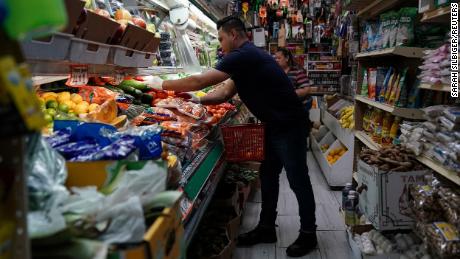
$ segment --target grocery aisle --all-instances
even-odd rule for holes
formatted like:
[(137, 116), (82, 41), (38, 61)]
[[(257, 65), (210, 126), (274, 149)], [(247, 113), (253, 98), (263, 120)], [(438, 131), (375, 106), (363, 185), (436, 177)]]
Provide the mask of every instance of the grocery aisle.
[[(311, 152), (308, 152), (308, 163), (310, 171), (310, 176), (314, 190), (317, 209), (318, 241), (319, 243), (317, 250), (302, 258), (317, 259), (325, 259), (350, 258), (350, 249), (347, 242), (344, 221), (340, 216), (338, 210), (341, 198), (341, 191), (331, 191), (328, 186)], [(295, 197), (289, 186), (285, 173), (283, 172), (280, 178), (280, 194), (278, 204), (277, 235), (279, 241), (275, 244), (265, 244), (259, 245), (249, 248), (237, 248), (233, 257), (235, 259), (274, 259), (287, 258), (285, 250), (298, 236), (299, 224), (298, 209)], [(261, 199), (259, 190), (246, 205), (244, 212), (242, 225), (240, 229), (240, 233), (247, 232), (256, 226), (260, 211), (260, 205)]]

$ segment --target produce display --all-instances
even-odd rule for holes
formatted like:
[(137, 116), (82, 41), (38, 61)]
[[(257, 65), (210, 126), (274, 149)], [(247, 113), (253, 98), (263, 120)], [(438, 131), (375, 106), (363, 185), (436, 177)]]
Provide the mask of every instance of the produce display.
[(354, 106), (349, 106), (341, 110), (339, 122), (342, 127), (345, 128), (350, 129), (354, 129)]
[(386, 171), (405, 172), (409, 171), (420, 170), (424, 168), (416, 159), (415, 155), (410, 151), (400, 146), (383, 147), (378, 151), (373, 150), (365, 148), (363, 148), (360, 154), (359, 158), (368, 164), (378, 167), (381, 170)]
[(347, 151), (347, 150), (345, 147), (341, 146), (340, 147), (330, 150), (328, 154), (327, 155), (327, 161), (332, 165), (344, 155)]
[(458, 107), (452, 106), (433, 106), (423, 109), (428, 120), (424, 122), (414, 122), (404, 121), (401, 126), (401, 133), (400, 140), (402, 145), (411, 150), (417, 155), (424, 155), (433, 159), (447, 168), (456, 172), (460, 172), (460, 160), (457, 154), (460, 154), (458, 146), (460, 142), (460, 127), (459, 111)]

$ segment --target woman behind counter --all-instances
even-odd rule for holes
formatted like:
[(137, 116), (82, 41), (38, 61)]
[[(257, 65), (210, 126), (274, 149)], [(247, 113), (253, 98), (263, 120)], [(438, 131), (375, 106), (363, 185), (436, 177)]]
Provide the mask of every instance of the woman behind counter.
[(311, 94), (317, 91), (317, 87), (312, 87), (304, 69), (296, 64), (292, 54), (288, 49), (284, 48), (279, 48), (275, 54), (275, 60), (282, 68), (286, 73), (291, 81), (295, 89), (298, 96), (304, 104), (307, 111), (309, 111), (312, 105), (312, 101)]

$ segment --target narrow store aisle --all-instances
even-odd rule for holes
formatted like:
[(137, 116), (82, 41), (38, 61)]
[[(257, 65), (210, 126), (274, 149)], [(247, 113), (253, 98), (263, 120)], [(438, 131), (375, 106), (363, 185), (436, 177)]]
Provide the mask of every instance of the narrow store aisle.
[[(315, 259), (343, 259), (350, 258), (350, 249), (346, 239), (345, 224), (338, 211), (341, 198), (341, 192), (330, 190), (312, 154), (308, 152), (308, 163), (310, 172), (310, 176), (314, 190), (317, 210), (316, 212), (318, 229), (317, 235), (319, 244), (317, 250), (302, 258)], [(278, 259), (287, 258), (285, 251), (288, 246), (297, 238), (300, 224), (299, 222), (297, 202), (294, 194), (289, 187), (288, 181), (284, 172), (283, 172), (280, 178), (280, 194), (278, 204), (277, 233), (279, 241), (275, 244), (267, 244), (259, 245), (249, 248), (237, 248), (234, 255), (233, 259)], [(256, 226), (260, 211), (260, 205), (261, 199), (259, 190), (247, 204), (243, 216), (243, 223), (240, 230), (241, 233), (247, 232)]]

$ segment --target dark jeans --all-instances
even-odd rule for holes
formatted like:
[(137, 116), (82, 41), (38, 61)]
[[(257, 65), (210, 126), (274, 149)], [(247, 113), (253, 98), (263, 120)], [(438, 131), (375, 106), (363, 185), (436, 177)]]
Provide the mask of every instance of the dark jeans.
[(315, 217), (315, 202), (312, 187), (308, 173), (307, 160), (307, 140), (308, 132), (306, 123), (296, 123), (299, 125), (280, 125), (272, 126), (268, 125), (266, 129), (266, 158), (262, 163), (260, 173), (262, 197), (262, 208), (259, 225), (274, 227), (277, 214), (277, 204), (279, 193), (279, 176), (283, 167), (285, 168), (290, 187), (295, 193), (299, 206), (299, 212), (301, 224), (301, 230), (310, 232), (316, 230)]

